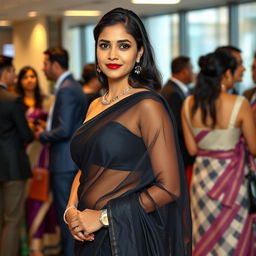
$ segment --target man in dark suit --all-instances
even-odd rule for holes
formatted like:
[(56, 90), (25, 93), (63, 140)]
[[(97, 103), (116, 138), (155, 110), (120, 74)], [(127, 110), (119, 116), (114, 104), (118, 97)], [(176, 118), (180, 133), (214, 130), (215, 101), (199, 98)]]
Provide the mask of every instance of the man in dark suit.
[[(243, 60), (241, 55), (242, 51), (238, 48), (234, 46), (228, 45), (224, 46), (222, 46), (218, 47), (215, 51), (225, 51), (229, 52), (232, 56), (234, 56), (237, 62), (237, 67), (234, 74), (234, 87), (237, 82), (238, 83), (242, 82), (243, 74), (245, 70), (245, 68), (243, 64)], [(233, 87), (228, 91), (229, 93), (238, 95), (239, 93), (240, 92), (236, 89), (238, 88)]]
[(184, 161), (185, 167), (192, 164), (194, 158), (189, 155), (185, 145), (182, 128), (181, 119), (181, 110), (183, 102), (188, 94), (189, 94), (189, 90), (188, 85), (192, 82), (193, 78), (193, 68), (189, 57), (181, 56), (176, 58), (172, 60), (171, 66), (172, 76), (164, 86), (161, 91), (161, 95), (166, 99), (174, 115), (177, 124), (180, 146)]
[(48, 80), (55, 81), (55, 102), (50, 112), (46, 131), (42, 132), (39, 128), (37, 135), (42, 143), (49, 143), (50, 147), (50, 158), (49, 169), (51, 173), (51, 183), (61, 229), (63, 251), (65, 256), (70, 256), (74, 255), (74, 240), (66, 225), (63, 220), (63, 214), (67, 205), (73, 179), (77, 172), (77, 167), (71, 158), (70, 149), (70, 140), (74, 132), (82, 123), (85, 118), (85, 113), (87, 106), (87, 99), (80, 84), (74, 80), (72, 74), (68, 70), (68, 62), (69, 58), (66, 50), (60, 47), (48, 48), (44, 53), (44, 63), (43, 70)]
[(254, 58), (251, 69), (252, 69), (252, 78), (253, 82), (255, 85), (255, 86), (249, 89), (244, 92), (244, 96), (248, 99), (251, 104), (255, 103), (256, 101), (256, 53), (255, 51)]
[(19, 237), (20, 223), (22, 218), (24, 205), (24, 196), (26, 183), (27, 179), (31, 177), (31, 171), (28, 157), (25, 152), (25, 143), (30, 143), (33, 139), (33, 134), (29, 127), (25, 116), (24, 107), (21, 98), (14, 94), (7, 91), (8, 86), (14, 84), (15, 76), (15, 70), (12, 64), (12, 58), (0, 55), (0, 256), (11, 256), (18, 255), (19, 243)]

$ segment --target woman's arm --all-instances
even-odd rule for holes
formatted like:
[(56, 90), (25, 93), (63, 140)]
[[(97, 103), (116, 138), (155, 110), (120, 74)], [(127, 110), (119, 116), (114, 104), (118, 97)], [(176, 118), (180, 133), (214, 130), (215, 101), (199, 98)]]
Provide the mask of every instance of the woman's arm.
[(63, 217), (65, 222), (68, 224), (71, 233), (76, 240), (82, 241), (86, 240), (87, 241), (91, 241), (95, 238), (93, 234), (84, 234), (84, 230), (78, 222), (81, 217), (82, 212), (76, 209), (78, 203), (77, 192), (80, 183), (79, 180), (81, 175), (81, 171), (79, 170), (73, 181), (73, 182), (68, 203)]
[(188, 119), (189, 117), (186, 116), (186, 104), (189, 104), (188, 99), (186, 99), (186, 100), (183, 104), (181, 112), (181, 116), (183, 133), (184, 138), (186, 147), (190, 155), (194, 156), (196, 155), (198, 151), (198, 147), (197, 145), (190, 127)]
[(81, 170), (79, 170), (76, 175), (73, 181), (70, 194), (69, 200), (67, 206), (67, 208), (71, 206), (73, 206), (77, 207), (78, 202), (77, 193), (78, 188), (80, 183), (79, 181), (81, 174)]
[(150, 212), (155, 210), (156, 206), (162, 206), (176, 200), (184, 192), (181, 191), (180, 176), (180, 164), (178, 160), (178, 155), (180, 152), (175, 141), (172, 121), (170, 117), (162, 103), (155, 100), (148, 99), (142, 101), (140, 105), (140, 112), (138, 124), (142, 137), (149, 153), (153, 172), (155, 179), (155, 183), (140, 194), (140, 203), (146, 212)]
[(255, 144), (256, 138), (256, 126), (254, 118), (252, 109), (247, 99), (244, 99), (239, 112), (238, 115), (238, 121), (240, 118), (241, 122), (241, 128), (250, 152), (251, 153), (254, 155), (256, 155), (256, 142)]

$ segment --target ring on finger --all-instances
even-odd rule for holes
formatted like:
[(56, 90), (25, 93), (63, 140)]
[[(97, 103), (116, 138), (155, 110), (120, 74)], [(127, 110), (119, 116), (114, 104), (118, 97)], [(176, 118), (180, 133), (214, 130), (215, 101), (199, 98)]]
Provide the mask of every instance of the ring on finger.
[(74, 230), (77, 234), (79, 232), (78, 228), (79, 230), (78, 226), (74, 228)]

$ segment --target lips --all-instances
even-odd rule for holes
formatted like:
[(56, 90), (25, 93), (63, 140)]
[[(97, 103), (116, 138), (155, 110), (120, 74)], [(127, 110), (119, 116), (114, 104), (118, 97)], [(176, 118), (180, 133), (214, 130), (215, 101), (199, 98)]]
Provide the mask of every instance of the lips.
[(121, 67), (121, 65), (119, 64), (107, 64), (106, 66), (110, 69), (117, 69)]

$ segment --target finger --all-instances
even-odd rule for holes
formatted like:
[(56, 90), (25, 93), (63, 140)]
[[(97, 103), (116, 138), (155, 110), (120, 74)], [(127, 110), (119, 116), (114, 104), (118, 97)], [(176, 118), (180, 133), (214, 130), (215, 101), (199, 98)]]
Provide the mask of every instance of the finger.
[(72, 234), (73, 233), (81, 239), (85, 240), (85, 234), (84, 234), (82, 229), (78, 226), (71, 230)]
[(75, 235), (73, 235), (74, 238), (79, 241), (84, 242), (85, 240), (86, 239), (81, 239), (79, 236)]
[(83, 241), (87, 239), (86, 238), (84, 234), (82, 233), (84, 232), (79, 232), (74, 235)]
[(88, 235), (83, 235), (85, 236), (85, 240), (88, 241), (93, 241), (94, 239), (94, 234), (93, 233)]
[(79, 226), (80, 222), (78, 221), (71, 222), (70, 220), (69, 225), (69, 226), (73, 229), (78, 226)]
[(76, 239), (80, 241), (84, 241), (85, 240), (85, 236), (84, 236), (83, 232), (79, 231), (80, 232), (76, 232), (73, 230), (75, 229), (71, 230), (72, 236)]

